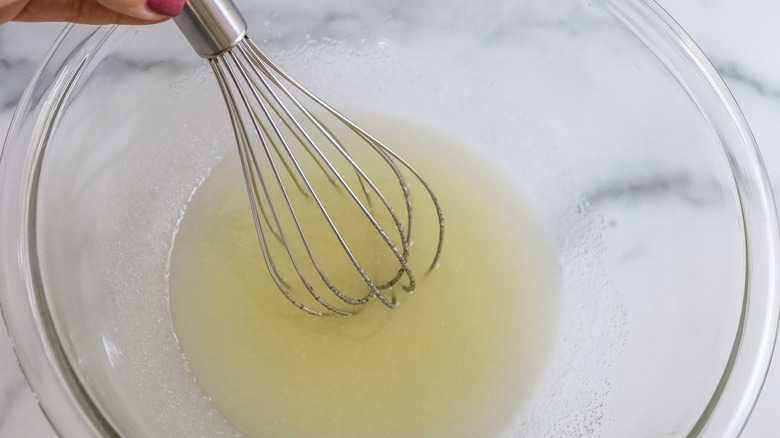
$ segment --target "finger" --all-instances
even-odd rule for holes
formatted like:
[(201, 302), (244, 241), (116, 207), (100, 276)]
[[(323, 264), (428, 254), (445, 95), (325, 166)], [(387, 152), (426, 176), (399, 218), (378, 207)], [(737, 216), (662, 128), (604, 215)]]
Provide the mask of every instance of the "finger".
[(0, 0), (0, 24), (1, 24), (14, 19), (23, 9), (28, 1), (26, 0)]
[[(87, 24), (147, 24), (163, 21), (170, 16), (153, 11), (147, 4), (145, 0), (104, 0), (108, 5), (100, 3), (96, 0), (19, 0), (24, 7), (6, 19), (31, 22), (44, 21), (64, 21)], [(2, 22), (4, 9), (0, 7), (0, 22)], [(167, 10), (168, 13), (178, 13), (174, 7)], [(174, 0), (183, 6), (184, 0)]]
[[(147, 23), (151, 21), (129, 16), (108, 8), (92, 0), (30, 0), (13, 20), (29, 22), (63, 21), (87, 24), (139, 24)], [(166, 17), (158, 17), (157, 22), (162, 20)]]
[(97, 2), (108, 8), (129, 16), (151, 21), (157, 20), (164, 18), (176, 16), (183, 8), (185, 0), (97, 0)]

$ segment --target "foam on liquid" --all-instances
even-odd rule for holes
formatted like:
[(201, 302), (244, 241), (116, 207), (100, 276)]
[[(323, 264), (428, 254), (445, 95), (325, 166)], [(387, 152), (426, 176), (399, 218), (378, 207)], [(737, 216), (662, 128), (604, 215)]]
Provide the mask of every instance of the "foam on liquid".
[[(433, 130), (397, 120), (373, 120), (368, 129), (412, 162), (435, 189), (447, 218), (444, 252), (438, 268), (425, 275), (427, 256), (412, 260), (419, 286), (411, 296), (396, 286), (400, 307), (390, 310), (374, 301), (352, 317), (312, 317), (293, 307), (273, 285), (261, 257), (237, 161), (228, 157), (202, 185), (187, 208), (171, 255), (170, 306), (177, 339), (193, 376), (211, 398), (213, 405), (247, 437), (494, 437), (509, 425), (531, 393), (547, 358), (555, 324), (556, 285), (553, 264), (540, 233), (513, 184), (460, 144)], [(429, 253), (436, 240), (416, 236), (415, 249)], [(430, 216), (422, 207), (415, 207), (415, 218)]]

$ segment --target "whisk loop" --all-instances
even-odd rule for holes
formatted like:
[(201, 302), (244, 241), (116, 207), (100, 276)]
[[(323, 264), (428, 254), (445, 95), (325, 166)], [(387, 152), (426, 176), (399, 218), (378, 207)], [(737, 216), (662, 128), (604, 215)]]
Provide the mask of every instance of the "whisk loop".
[[(413, 291), (418, 283), (409, 264), (413, 217), (410, 185), (405, 175), (411, 176), (428, 194), (438, 220), (438, 244), (429, 270), (436, 266), (442, 250), (445, 218), (434, 192), (421, 175), (400, 156), (320, 99), (289, 75), (246, 35), (246, 23), (231, 1), (189, 0), (183, 12), (175, 21), (197, 52), (208, 59), (225, 100), (236, 140), (252, 216), (265, 263), (273, 281), (286, 298), (300, 309), (315, 315), (332, 314), (348, 315), (374, 297), (390, 308), (398, 305), (391, 289), (401, 281), (405, 290)], [(365, 286), (366, 293), (356, 297), (350, 295), (329, 276), (323, 262), (335, 266), (336, 255), (325, 245), (327, 253), (314, 248), (323, 238), (311, 229), (328, 229), (330, 237), (341, 250)], [(394, 259), (397, 269), (391, 269), (388, 279), (378, 284), (374, 277), (385, 274), (369, 273), (361, 260), (378, 258), (371, 253), (363, 257), (353, 251), (345, 235), (365, 237), (370, 229), (376, 241), (370, 249), (385, 248), (381, 264)], [(400, 195), (387, 193), (387, 184), (378, 182), (358, 162), (356, 156), (364, 156), (368, 150), (385, 166)], [(332, 213), (354, 209), (370, 226), (361, 231), (350, 222), (338, 224)], [(305, 304), (297, 291), (301, 286), (324, 310)], [(328, 204), (320, 194), (334, 189), (340, 192), (340, 202)], [(294, 272), (297, 281), (285, 278), (279, 264)], [(321, 285), (326, 287), (339, 305), (335, 305), (323, 296)], [(400, 216), (390, 199), (399, 198)], [(319, 213), (317, 223), (311, 220), (312, 211)], [(324, 179), (332, 189), (322, 186), (319, 179)], [(311, 277), (319, 278), (320, 286), (316, 287)]]

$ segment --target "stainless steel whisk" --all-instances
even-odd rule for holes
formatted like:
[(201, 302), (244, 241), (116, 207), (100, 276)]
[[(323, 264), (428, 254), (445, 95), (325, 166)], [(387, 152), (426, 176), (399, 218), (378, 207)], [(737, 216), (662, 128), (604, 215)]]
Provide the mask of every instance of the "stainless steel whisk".
[[(224, 97), (233, 127), (255, 227), (266, 266), (275, 284), (288, 300), (304, 311), (315, 315), (332, 314), (348, 315), (374, 297), (389, 307), (395, 307), (398, 301), (386, 291), (406, 277), (405, 290), (410, 291), (416, 287), (416, 279), (409, 265), (412, 217), (411, 189), (406, 176), (411, 175), (427, 192), (437, 216), (438, 242), (429, 271), (437, 265), (443, 244), (444, 218), (436, 195), (419, 173), (397, 154), (313, 94), (287, 73), (247, 36), (245, 20), (231, 0), (188, 0), (175, 22), (197, 53), (208, 60)], [(326, 174), (329, 181), (344, 192), (344, 196), (356, 205), (383, 243), (379, 245), (389, 251), (398, 268), (394, 277), (382, 284), (376, 283), (353, 252), (318, 195), (297, 154), (305, 153)], [(366, 286), (368, 292), (358, 297), (351, 297), (332, 281), (320, 263), (299, 217), (302, 208), (317, 210)], [(375, 181), (355, 161), (340, 137), (340, 132), (347, 132), (375, 154), (389, 167), (402, 193), (400, 209), (394, 207)], [(277, 269), (278, 256), (295, 269), (299, 286), (295, 288)], [(390, 217), (395, 238), (391, 238), (375, 216), (377, 207)], [(301, 287), (322, 306), (322, 310), (305, 305), (295, 292)], [(303, 207), (290, 200), (290, 184), (311, 200)], [(333, 164), (333, 153), (349, 164), (345, 167), (356, 175), (349, 178)], [(294, 224), (291, 232), (285, 233), (279, 217), (282, 213), (290, 215)], [(268, 243), (273, 237), (285, 248), (277, 255)], [(271, 186), (281, 193), (280, 200), (270, 196)], [(315, 272), (319, 280), (311, 281), (306, 272)], [(379, 200), (380, 207), (372, 206), (371, 196)], [(358, 195), (354, 180), (364, 194)], [(322, 285), (331, 298), (326, 300)], [(334, 122), (324, 122), (323, 116)], [(284, 178), (284, 172), (293, 178)], [(296, 252), (293, 247), (304, 248)]]

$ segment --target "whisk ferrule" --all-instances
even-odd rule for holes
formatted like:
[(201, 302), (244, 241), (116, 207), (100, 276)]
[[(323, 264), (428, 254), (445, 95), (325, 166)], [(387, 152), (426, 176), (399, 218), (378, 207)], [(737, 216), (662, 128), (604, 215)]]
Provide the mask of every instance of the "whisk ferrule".
[(181, 13), (173, 19), (174, 21), (199, 56), (209, 59), (219, 55), (232, 48), (246, 35), (247, 23), (235, 5), (231, 0), (187, 0)]

